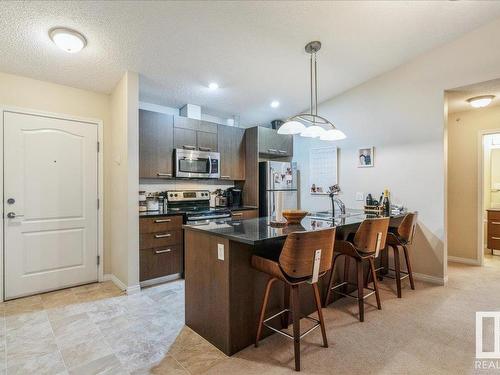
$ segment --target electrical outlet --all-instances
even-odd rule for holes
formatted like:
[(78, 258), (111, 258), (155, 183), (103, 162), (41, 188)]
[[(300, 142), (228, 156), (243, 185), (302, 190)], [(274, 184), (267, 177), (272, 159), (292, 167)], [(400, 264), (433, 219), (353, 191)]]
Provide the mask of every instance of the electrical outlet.
[(218, 259), (223, 261), (224, 259), (224, 244), (218, 244)]
[(356, 201), (363, 201), (364, 199), (364, 193), (362, 192), (356, 192)]

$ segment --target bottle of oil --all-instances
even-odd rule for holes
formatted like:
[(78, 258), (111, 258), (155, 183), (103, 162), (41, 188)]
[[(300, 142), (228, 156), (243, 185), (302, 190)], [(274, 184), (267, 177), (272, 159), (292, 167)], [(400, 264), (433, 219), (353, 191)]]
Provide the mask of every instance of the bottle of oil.
[(384, 215), (389, 216), (391, 212), (391, 209), (389, 195), (389, 190), (387, 189), (385, 189), (383, 195), (383, 211)]

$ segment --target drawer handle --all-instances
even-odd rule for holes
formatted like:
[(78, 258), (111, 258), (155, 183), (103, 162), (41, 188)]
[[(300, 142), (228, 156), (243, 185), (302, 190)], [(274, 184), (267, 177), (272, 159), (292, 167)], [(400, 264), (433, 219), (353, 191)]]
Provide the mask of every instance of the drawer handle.
[(157, 238), (162, 238), (171, 237), (171, 234), (169, 233), (165, 233), (167, 234), (157, 234), (156, 233), (155, 238), (159, 239)]
[(230, 176), (220, 176), (221, 179), (230, 179)]
[(232, 213), (232, 216), (243, 216), (243, 213)]
[(500, 237), (498, 237), (492, 236), (491, 239), (496, 240), (500, 240)]
[(155, 254), (160, 254), (164, 253), (171, 252), (171, 251), (170, 247), (169, 249), (155, 250)]
[(158, 223), (164, 223), (171, 222), (171, 219), (157, 219), (153, 222)]
[(211, 151), (211, 148), (208, 147), (204, 147), (200, 146), (198, 147), (200, 151)]
[(492, 220), (491, 224), (496, 225), (500, 225), (500, 222), (493, 222)]
[(186, 149), (191, 150), (195, 150), (196, 148), (195, 146), (189, 145), (183, 145), (183, 148)]
[(172, 177), (172, 174), (170, 173), (157, 172), (157, 176), (160, 177)]
[(272, 153), (276, 153), (279, 151), (275, 149), (268, 149), (268, 152)]

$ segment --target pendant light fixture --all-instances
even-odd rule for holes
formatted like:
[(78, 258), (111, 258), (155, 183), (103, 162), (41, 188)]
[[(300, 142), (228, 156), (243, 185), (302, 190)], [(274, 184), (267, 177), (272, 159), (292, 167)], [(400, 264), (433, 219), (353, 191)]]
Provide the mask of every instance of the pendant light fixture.
[(330, 121), (323, 117), (318, 115), (317, 106), (318, 106), (317, 97), (318, 86), (317, 77), (317, 53), (321, 47), (321, 42), (317, 41), (312, 41), (305, 46), (305, 50), (310, 56), (310, 113), (303, 113), (290, 117), (278, 130), (278, 134), (299, 134), (304, 137), (315, 138), (319, 138), (322, 140), (332, 141), (346, 138), (345, 134), (334, 126)]

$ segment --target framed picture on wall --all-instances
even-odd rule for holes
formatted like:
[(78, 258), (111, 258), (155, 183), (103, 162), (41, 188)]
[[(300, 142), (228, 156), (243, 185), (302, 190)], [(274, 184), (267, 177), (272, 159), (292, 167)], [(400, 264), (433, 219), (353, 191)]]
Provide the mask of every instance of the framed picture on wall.
[(359, 148), (358, 151), (358, 167), (361, 168), (373, 167), (374, 165), (374, 148), (372, 145), (371, 147), (367, 147)]

